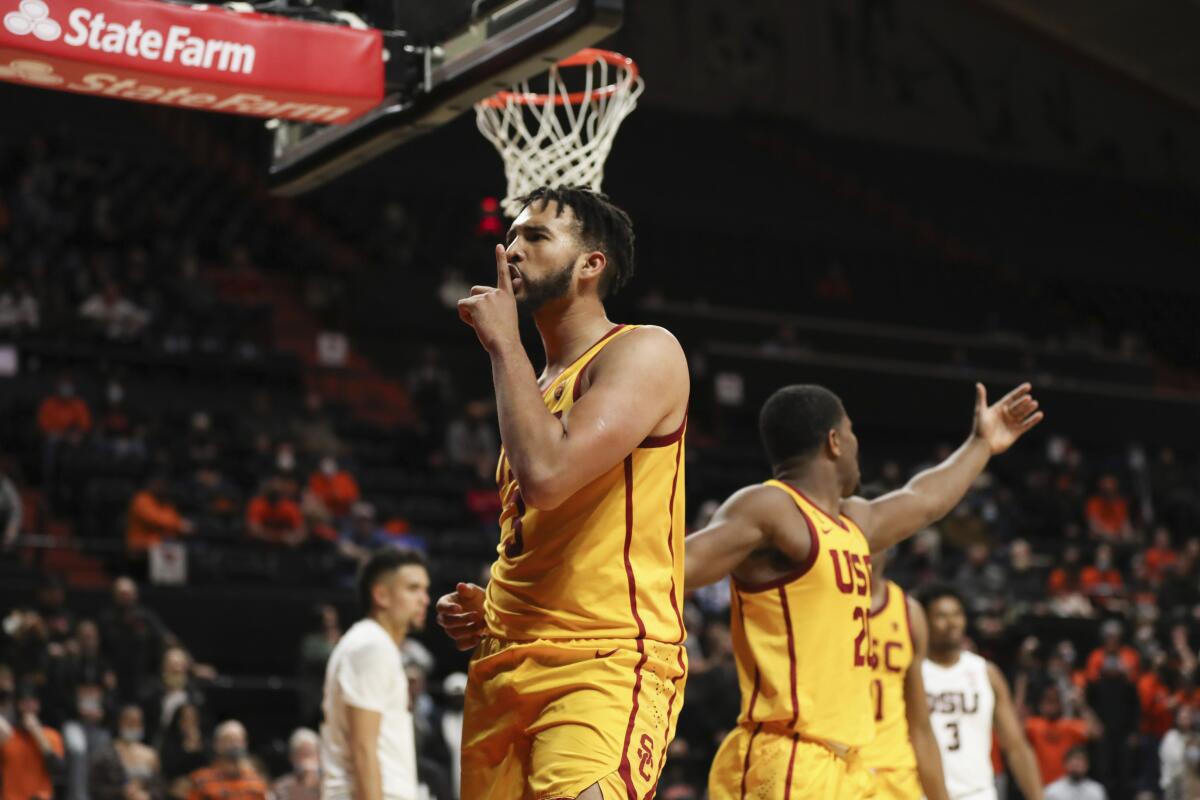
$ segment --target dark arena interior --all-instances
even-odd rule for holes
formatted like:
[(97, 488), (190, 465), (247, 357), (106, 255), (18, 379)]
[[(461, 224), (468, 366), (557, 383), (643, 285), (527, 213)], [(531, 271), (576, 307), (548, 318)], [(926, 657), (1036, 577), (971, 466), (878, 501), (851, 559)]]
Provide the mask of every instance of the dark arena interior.
[[(1042, 5), (1026, 0), (858, 0), (632, 3), (594, 45), (635, 58), (646, 88), (603, 161), (603, 191), (632, 217), (637, 273), (605, 306), (612, 321), (664, 326), (680, 341), (690, 375), (686, 441), (686, 530), (701, 530), (732, 492), (772, 477), (758, 437), (758, 408), (780, 385), (823, 384), (842, 397), (861, 444), (861, 496), (877, 499), (948, 456), (971, 430), (976, 381), (994, 398), (1027, 380), (1047, 417), (1009, 453), (989, 463), (950, 512), (892, 550), (887, 576), (908, 591), (947, 582), (965, 599), (968, 648), (999, 666), (1045, 779), (1061, 776), (1062, 742), (1043, 734), (1048, 716), (1091, 755), (1087, 773), (1111, 800), (1200, 799), (1200, 168), (1200, 9), (1182, 0), (1136, 9), (1108, 0)], [(456, 800), (467, 659), (436, 623), (434, 603), (463, 580), (485, 585), (500, 542), (496, 463), (501, 443), (491, 361), (455, 307), (474, 285), (495, 283), (495, 247), (508, 231), (503, 164), (464, 109), (299, 190), (281, 191), (272, 174), (272, 142), (316, 127), (38, 86), (0, 44), (0, 276), (0, 713), (13, 730), (0, 746), (0, 798), (318, 797), (317, 784), (299, 779), (296, 730), (321, 731), (325, 659), (360, 615), (355, 575), (374, 551), (400, 546), (423, 552), (430, 574), (428, 618), (403, 644), (422, 798)], [(710, 764), (740, 714), (728, 581), (681, 593), (689, 676), (673, 741), (654, 765), (662, 800), (707, 798)], [(470, 23), (469, 3), (346, 6), (378, 29), (407, 29), (409, 53)], [(248, 770), (262, 782), (208, 795), (199, 775), (222, 757), (216, 727), (232, 719), (245, 726)], [(32, 698), (59, 748), (19, 748)], [(333, 10), (276, 2), (258, 9), (323, 26)], [(996, 797), (1025, 798), (996, 748)], [(537, 330), (526, 316), (520, 329), (535, 372), (546, 364)], [(422, 91), (391, 57), (385, 92)]]

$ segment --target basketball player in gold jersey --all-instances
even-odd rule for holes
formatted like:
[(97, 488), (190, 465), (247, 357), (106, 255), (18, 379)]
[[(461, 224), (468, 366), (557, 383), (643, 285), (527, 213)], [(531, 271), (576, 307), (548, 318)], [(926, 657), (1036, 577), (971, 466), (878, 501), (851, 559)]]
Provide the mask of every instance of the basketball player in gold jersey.
[(876, 796), (871, 775), (863, 766), (859, 751), (875, 737), (871, 692), (871, 554), (885, 549), (945, 515), (958, 503), (992, 456), (1003, 452), (1043, 418), (1026, 383), (989, 406), (983, 385), (977, 385), (973, 430), (967, 440), (944, 462), (915, 476), (905, 487), (870, 501), (852, 496), (859, 483), (858, 443), (840, 398), (819, 386), (788, 386), (769, 397), (760, 414), (760, 433), (776, 478), (738, 491), (723, 504), (708, 527), (687, 538), (687, 589), (700, 587), (733, 573), (732, 630), (742, 698), (739, 724), (723, 743), (710, 770), (709, 795), (712, 800), (743, 798), (847, 800)]
[[(477, 286), (457, 307), (490, 356), (503, 446), (496, 475), (502, 499), (501, 539), (486, 591), (465, 583), (438, 602), (439, 620), (461, 648), (475, 647), (465, 699), (461, 795), (472, 800), (519, 800), (644, 798), (654, 790), (678, 716), (686, 671), (683, 620), (684, 431), (690, 384), (685, 356), (675, 338), (662, 328), (616, 325), (607, 319), (602, 300), (628, 280), (633, 269), (633, 233), (629, 217), (600, 194), (584, 189), (540, 189), (529, 196), (509, 232), (507, 247), (496, 247), (496, 287)], [(546, 367), (538, 376), (520, 342), (517, 308), (531, 312), (545, 349)]]
[(871, 694), (875, 732), (874, 739), (862, 748), (861, 759), (864, 766), (875, 776), (876, 800), (949, 800), (937, 740), (932, 729), (921, 669), (928, 645), (928, 626), (922, 606), (895, 583), (883, 577), (889, 551), (880, 551), (871, 556), (872, 590), (869, 620), (872, 638), (872, 671)]

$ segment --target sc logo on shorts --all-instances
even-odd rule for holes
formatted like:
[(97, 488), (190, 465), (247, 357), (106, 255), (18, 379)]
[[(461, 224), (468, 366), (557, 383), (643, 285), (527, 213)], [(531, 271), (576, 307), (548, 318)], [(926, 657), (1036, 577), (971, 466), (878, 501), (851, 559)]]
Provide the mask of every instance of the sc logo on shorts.
[(638, 761), (638, 768), (639, 774), (645, 781), (649, 782), (653, 780), (653, 749), (654, 743), (652, 738), (647, 734), (642, 734), (639, 741), (639, 746), (637, 751)]

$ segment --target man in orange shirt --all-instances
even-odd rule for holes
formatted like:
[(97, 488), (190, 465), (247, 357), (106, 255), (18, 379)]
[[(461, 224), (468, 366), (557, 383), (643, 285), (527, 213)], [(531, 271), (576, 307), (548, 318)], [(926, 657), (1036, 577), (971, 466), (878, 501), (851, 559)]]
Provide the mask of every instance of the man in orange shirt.
[(327, 456), (321, 460), (318, 471), (312, 473), (309, 478), (309, 489), (325, 506), (335, 519), (342, 519), (348, 515), (352, 506), (360, 497), (360, 489), (354, 477), (344, 469), (340, 469), (336, 459), (331, 456)]
[(1084, 568), (1080, 575), (1080, 587), (1084, 594), (1098, 607), (1112, 609), (1116, 601), (1123, 599), (1125, 592), (1124, 580), (1120, 572), (1114, 567), (1112, 546), (1103, 542), (1096, 549), (1093, 564)]
[(1127, 539), (1133, 534), (1129, 518), (1128, 502), (1120, 493), (1117, 478), (1112, 475), (1103, 475), (1098, 482), (1098, 493), (1089, 498), (1085, 506), (1085, 514), (1091, 535), (1110, 540)]
[(1160, 585), (1165, 573), (1166, 569), (1177, 561), (1178, 555), (1172, 546), (1170, 530), (1161, 526), (1154, 531), (1153, 546), (1146, 550), (1144, 558), (1147, 572), (1152, 584), (1156, 587)]
[(1071, 749), (1101, 735), (1102, 727), (1087, 707), (1082, 708), (1083, 719), (1064, 718), (1063, 705), (1059, 687), (1052, 684), (1045, 687), (1040, 698), (1038, 715), (1029, 717), (1025, 722), (1026, 734), (1036, 754), (1043, 783), (1048, 785), (1064, 775), (1064, 758)]
[(308, 537), (302, 513), (298, 504), (284, 494), (281, 478), (271, 478), (264, 487), (264, 492), (251, 501), (247, 510), (247, 532), (252, 538), (272, 544), (285, 544), (291, 546), (299, 546)]
[(250, 763), (247, 757), (247, 735), (244, 727), (239, 721), (231, 720), (218, 725), (214, 737), (214, 750), (216, 758), (212, 766), (198, 770), (189, 776), (190, 786), (186, 800), (266, 800), (268, 793), (267, 784)]
[(54, 796), (54, 777), (63, 775), (65, 767), (63, 742), (58, 732), (42, 725), (38, 718), (40, 704), (34, 686), (22, 685), (17, 692), (17, 719), (13, 724), (0, 715), (0, 800), (51, 800)]
[(74, 383), (69, 374), (64, 373), (59, 380), (56, 393), (46, 396), (40, 405), (38, 413), (38, 425), (43, 434), (50, 438), (70, 437), (77, 440), (92, 429), (92, 420), (90, 411), (85, 401), (77, 395)]
[(1122, 668), (1131, 682), (1136, 684), (1140, 675), (1140, 657), (1135, 649), (1122, 644), (1123, 625), (1117, 620), (1111, 619), (1101, 625), (1102, 645), (1090, 654), (1087, 665), (1086, 674), (1089, 682), (1094, 682), (1100, 679), (1105, 658), (1111, 655), (1119, 658)]
[(128, 553), (132, 556), (144, 557), (147, 551), (164, 540), (192, 533), (195, 528), (191, 522), (180, 515), (172, 499), (169, 485), (163, 476), (154, 476), (148, 482), (145, 488), (134, 496), (129, 509), (126, 539)]

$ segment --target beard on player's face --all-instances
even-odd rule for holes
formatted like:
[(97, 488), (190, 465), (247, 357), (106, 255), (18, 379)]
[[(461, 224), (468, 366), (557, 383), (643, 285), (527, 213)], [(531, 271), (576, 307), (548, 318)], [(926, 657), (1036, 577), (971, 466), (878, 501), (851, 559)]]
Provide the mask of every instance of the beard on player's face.
[(574, 259), (562, 268), (543, 277), (535, 279), (522, 271), (521, 280), (521, 288), (516, 298), (519, 307), (532, 314), (542, 309), (546, 304), (563, 299), (570, 293), (575, 264)]

